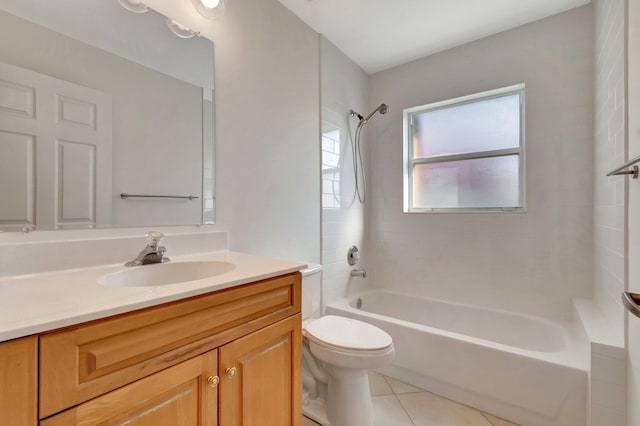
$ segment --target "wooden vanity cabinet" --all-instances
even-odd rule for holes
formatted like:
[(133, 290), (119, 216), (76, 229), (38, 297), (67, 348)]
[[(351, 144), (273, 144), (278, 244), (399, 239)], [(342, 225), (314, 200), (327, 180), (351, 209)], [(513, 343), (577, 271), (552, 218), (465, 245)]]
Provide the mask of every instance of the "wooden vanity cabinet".
[(0, 425), (35, 426), (38, 420), (37, 409), (38, 355), (37, 351), (38, 345), (37, 335), (0, 343)]
[[(299, 272), (74, 326), (28, 339), (32, 346), (32, 363), (35, 366), (39, 350), (39, 386), (36, 388), (35, 367), (31, 371), (34, 379), (31, 389), (23, 393), (33, 405), (32, 414), (21, 407), (26, 416), (33, 415), (39, 407), (32, 423), (21, 420), (6, 424), (31, 426), (39, 419), (42, 426), (136, 425), (135, 426), (300, 426), (301, 420), (301, 276)], [(15, 409), (6, 405), (0, 392), (0, 424)], [(0, 387), (6, 383), (4, 375), (0, 376)], [(4, 359), (0, 350), (0, 362)]]
[(214, 350), (186, 361), (93, 399), (40, 422), (41, 426), (60, 426), (119, 425), (142, 426), (174, 426), (217, 425), (218, 393), (217, 387), (208, 383), (213, 377), (217, 377), (217, 351)]
[(300, 315), (290, 318), (230, 343), (220, 348), (220, 370), (221, 374), (220, 399), (220, 425), (225, 426), (284, 426), (297, 425), (302, 421), (301, 378), (301, 326)]

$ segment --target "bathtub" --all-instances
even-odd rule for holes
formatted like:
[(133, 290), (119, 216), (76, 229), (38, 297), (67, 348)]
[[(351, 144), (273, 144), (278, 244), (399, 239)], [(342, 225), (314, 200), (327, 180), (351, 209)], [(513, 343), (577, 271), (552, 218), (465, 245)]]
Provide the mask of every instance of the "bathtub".
[(487, 309), (386, 291), (373, 290), (328, 304), (326, 313), (359, 319), (377, 326), (392, 335), (396, 351), (396, 358), (392, 365), (380, 371), (395, 378), (525, 426), (585, 426), (587, 414), (588, 342), (579, 324), (552, 320), (510, 312)]

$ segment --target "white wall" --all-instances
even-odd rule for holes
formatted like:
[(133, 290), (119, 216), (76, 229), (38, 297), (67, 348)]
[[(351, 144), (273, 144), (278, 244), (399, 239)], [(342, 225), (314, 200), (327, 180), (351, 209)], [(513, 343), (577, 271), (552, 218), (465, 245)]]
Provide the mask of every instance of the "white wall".
[(81, 40), (90, 45), (192, 84), (204, 88), (209, 93), (212, 89), (214, 64), (208, 56), (213, 49), (212, 45), (206, 40), (195, 38), (186, 41), (175, 36), (167, 27), (165, 17), (151, 10), (143, 14), (132, 13), (126, 10), (116, 1), (92, 0), (57, 0), (53, 2), (43, 2), (39, 0), (2, 0), (2, 10), (33, 22), (76, 40)]
[[(364, 218), (365, 208), (355, 196), (355, 182), (352, 150), (354, 133), (358, 120), (348, 116), (351, 109), (367, 115), (368, 99), (368, 75), (358, 66), (325, 38), (321, 37), (320, 53), (321, 57), (321, 98), (323, 127), (340, 129), (340, 146), (338, 150), (340, 158), (339, 174), (326, 174), (323, 180), (322, 230), (322, 251), (324, 304), (339, 298), (344, 297), (347, 291), (366, 286), (367, 278), (350, 277), (350, 270), (366, 268), (367, 252), (364, 246)], [(353, 267), (347, 264), (347, 250), (352, 245), (356, 245), (360, 249), (361, 261)], [(364, 156), (368, 151), (366, 133), (361, 139)]]
[[(593, 105), (593, 31), (591, 6), (586, 6), (372, 75), (370, 81), (370, 107), (385, 101), (391, 108), (389, 115), (372, 121), (369, 135), (371, 144), (369, 226), (371, 258), (370, 273), (373, 286), (424, 295), (557, 316), (569, 315), (571, 297), (590, 296), (592, 286), (593, 164), (592, 117)], [(526, 153), (527, 213), (419, 214), (402, 214), (402, 109), (507, 86), (526, 82)]]
[(319, 60), (318, 35), (275, 0), (230, 0), (226, 14), (218, 20), (210, 20), (199, 16), (190, 0), (147, 0), (146, 4), (215, 41), (216, 173), (216, 215), (217, 227), (228, 229), (231, 249), (250, 253), (320, 262)]

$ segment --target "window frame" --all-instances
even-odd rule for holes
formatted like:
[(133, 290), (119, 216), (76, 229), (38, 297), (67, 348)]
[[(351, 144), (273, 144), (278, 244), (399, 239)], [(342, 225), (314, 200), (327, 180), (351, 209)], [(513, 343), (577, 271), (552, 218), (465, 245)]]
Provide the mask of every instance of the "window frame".
[[(526, 195), (525, 126), (525, 83), (519, 84), (456, 98), (409, 108), (403, 110), (403, 213), (451, 213), (526, 212)], [(520, 99), (520, 134), (519, 147), (495, 150), (485, 150), (468, 153), (417, 158), (413, 157), (413, 116), (426, 112), (449, 108), (507, 96), (519, 93)], [(511, 207), (470, 207), (424, 208), (413, 207), (413, 172), (415, 165), (424, 164), (442, 163), (465, 160), (487, 158), (492, 158), (517, 154), (519, 159), (519, 205)]]

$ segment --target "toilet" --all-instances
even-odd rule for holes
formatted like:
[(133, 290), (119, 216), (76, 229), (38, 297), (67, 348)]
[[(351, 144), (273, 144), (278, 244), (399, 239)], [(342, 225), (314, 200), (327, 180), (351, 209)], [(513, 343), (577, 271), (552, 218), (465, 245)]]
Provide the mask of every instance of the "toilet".
[(302, 272), (303, 361), (303, 411), (306, 416), (325, 426), (373, 426), (373, 418), (368, 376), (369, 370), (385, 366), (393, 360), (395, 353), (391, 336), (382, 330), (370, 324), (354, 319), (331, 315), (321, 316), (321, 277), (322, 265), (311, 265)]

